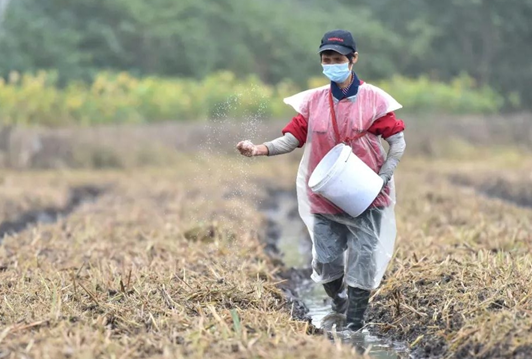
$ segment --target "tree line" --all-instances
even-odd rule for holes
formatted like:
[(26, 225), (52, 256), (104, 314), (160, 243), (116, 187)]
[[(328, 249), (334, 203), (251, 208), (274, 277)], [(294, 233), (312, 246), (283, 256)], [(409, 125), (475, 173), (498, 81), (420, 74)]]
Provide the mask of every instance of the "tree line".
[(56, 71), (61, 85), (80, 80), (90, 82), (101, 71), (126, 71), (135, 76), (185, 77), (200, 80), (219, 70), (228, 70), (243, 79), (250, 74), (255, 74), (266, 83), (274, 85), (288, 79), (301, 86), (321, 72), (317, 50), (324, 31), (342, 27), (353, 32), (357, 41), (360, 55), (358, 70), (362, 78), (373, 80), (385, 79), (397, 74), (407, 77), (427, 76), (438, 81), (446, 81), (463, 74), (469, 74), (479, 86), (490, 86), (504, 97), (508, 108), (532, 108), (532, 91), (527, 90), (532, 80), (532, 0), (454, 0), (440, 1), (418, 0), (360, 0), (356, 2), (345, 0), (167, 0), (18, 0), (10, 1), (2, 0), (0, 24), (0, 76), (7, 78), (11, 71), (32, 72), (39, 70)]

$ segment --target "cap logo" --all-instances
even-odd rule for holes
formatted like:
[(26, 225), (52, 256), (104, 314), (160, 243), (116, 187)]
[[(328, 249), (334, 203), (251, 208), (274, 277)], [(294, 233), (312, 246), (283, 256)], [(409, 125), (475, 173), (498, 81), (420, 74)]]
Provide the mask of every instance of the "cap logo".
[(344, 42), (344, 39), (336, 37), (332, 37), (327, 39), (329, 40), (327, 41), (333, 41)]

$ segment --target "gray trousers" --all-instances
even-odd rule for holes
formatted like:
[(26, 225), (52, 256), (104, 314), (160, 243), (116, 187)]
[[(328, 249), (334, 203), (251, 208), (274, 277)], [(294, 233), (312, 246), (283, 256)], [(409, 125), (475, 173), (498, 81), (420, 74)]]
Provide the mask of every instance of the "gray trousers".
[(313, 271), (312, 277), (316, 283), (327, 283), (346, 275), (348, 285), (363, 289), (373, 289), (375, 280), (376, 268), (375, 252), (378, 244), (382, 218), (382, 208), (370, 208), (358, 217), (354, 218), (345, 214), (333, 215), (315, 214), (313, 233), (314, 258), (312, 263)]

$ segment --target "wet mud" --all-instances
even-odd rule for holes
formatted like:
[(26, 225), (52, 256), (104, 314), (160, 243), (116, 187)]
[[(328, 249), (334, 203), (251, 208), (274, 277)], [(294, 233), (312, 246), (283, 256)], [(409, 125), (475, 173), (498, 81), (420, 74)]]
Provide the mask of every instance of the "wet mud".
[[(279, 285), (287, 300), (289, 308), (294, 318), (311, 323), (312, 319), (309, 313), (309, 309), (300, 296), (300, 292), (301, 284), (309, 279), (311, 272), (310, 266), (308, 265), (301, 268), (289, 267), (285, 265), (284, 254), (279, 247), (279, 242), (283, 233), (283, 222), (292, 221), (298, 221), (297, 205), (287, 213), (280, 213), (281, 211), (279, 198), (282, 196), (290, 196), (295, 198), (295, 193), (290, 193), (285, 191), (272, 188), (267, 188), (267, 196), (262, 202), (259, 208), (260, 212), (264, 214), (265, 222), (264, 232), (261, 239), (265, 245), (265, 250), (274, 263), (284, 269), (278, 275), (284, 282)], [(311, 327), (311, 332), (321, 332), (318, 328)]]
[(492, 177), (486, 176), (481, 180), (476, 180), (464, 175), (457, 174), (449, 176), (449, 182), (455, 185), (465, 187), (472, 188), (479, 194), (487, 197), (501, 200), (518, 206), (532, 208), (532, 186), (530, 186), (530, 182), (517, 183), (501, 177)]
[[(369, 328), (360, 333), (354, 333), (343, 330), (344, 317), (340, 315), (331, 315), (330, 303), (322, 287), (314, 284), (310, 279), (311, 271), (311, 243), (306, 228), (299, 217), (295, 192), (272, 188), (268, 188), (268, 197), (261, 203), (260, 210), (264, 215), (266, 223), (263, 240), (266, 245), (266, 252), (278, 265), (284, 269), (280, 274), (281, 278), (286, 280), (280, 287), (287, 298), (292, 314), (295, 318), (309, 322), (310, 334), (326, 335), (332, 340), (354, 346), (359, 354), (367, 354), (370, 358), (381, 359), (396, 359), (412, 357), (404, 343), (396, 341), (394, 337), (387, 334), (384, 338), (377, 328)], [(368, 313), (368, 322), (374, 317), (373, 313)]]
[(23, 213), (15, 219), (11, 221), (5, 221), (0, 224), (0, 244), (5, 235), (13, 235), (23, 231), (33, 225), (40, 223), (52, 223), (71, 214), (76, 208), (85, 203), (95, 201), (105, 190), (104, 188), (93, 186), (82, 186), (78, 187), (75, 187), (70, 190), (68, 202), (62, 207), (49, 207), (31, 210)]

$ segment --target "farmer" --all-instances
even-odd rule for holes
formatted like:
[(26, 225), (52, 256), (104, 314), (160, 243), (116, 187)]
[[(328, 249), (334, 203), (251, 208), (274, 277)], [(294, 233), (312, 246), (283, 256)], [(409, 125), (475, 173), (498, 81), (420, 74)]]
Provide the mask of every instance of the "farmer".
[[(358, 60), (356, 45), (351, 33), (343, 30), (334, 30), (325, 34), (321, 41), (319, 52), (324, 75), (332, 81), (329, 85), (299, 93), (283, 100), (296, 110), (297, 114), (282, 131), (283, 136), (261, 145), (255, 145), (249, 141), (243, 141), (236, 145), (241, 154), (247, 156), (273, 156), (287, 153), (304, 146), (304, 151), (297, 175), (297, 191), (299, 212), (309, 231), (312, 242), (312, 279), (319, 284), (323, 284), (325, 291), (332, 299), (332, 311), (346, 315), (346, 328), (357, 332), (364, 327), (364, 316), (372, 290), (379, 286), (394, 249), (396, 230), (394, 209), (395, 203), (395, 190), (393, 174), (405, 150), (404, 123), (395, 116), (394, 111), (403, 107), (383, 90), (359, 79), (353, 69)], [(379, 195), (367, 210), (358, 217), (353, 218), (324, 198), (312, 192), (307, 185), (310, 176), (322, 158), (336, 145), (342, 142), (352, 147), (353, 153), (382, 178), (384, 185)], [(389, 143), (387, 155), (381, 143), (381, 137)]]

